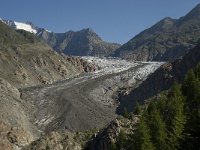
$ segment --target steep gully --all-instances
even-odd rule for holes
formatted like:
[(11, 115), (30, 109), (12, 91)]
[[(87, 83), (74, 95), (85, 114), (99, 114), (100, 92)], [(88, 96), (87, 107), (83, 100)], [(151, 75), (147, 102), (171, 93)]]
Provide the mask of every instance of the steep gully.
[(21, 97), (26, 103), (26, 110), (32, 123), (37, 127), (39, 131), (44, 132), (53, 131), (51, 130), (67, 129), (73, 131), (81, 131), (90, 129), (95, 128), (102, 128), (117, 116), (117, 112), (116, 111), (120, 104), (118, 100), (118, 92), (124, 90), (124, 94), (128, 93), (132, 89), (139, 85), (148, 75), (152, 73), (164, 63), (160, 62), (128, 62), (124, 60), (113, 58), (82, 57), (86, 60), (100, 66), (101, 68), (100, 70), (92, 73), (86, 73), (74, 78), (72, 78), (56, 82), (50, 85), (41, 86), (35, 87), (31, 87), (23, 89), (20, 89), (21, 93)]

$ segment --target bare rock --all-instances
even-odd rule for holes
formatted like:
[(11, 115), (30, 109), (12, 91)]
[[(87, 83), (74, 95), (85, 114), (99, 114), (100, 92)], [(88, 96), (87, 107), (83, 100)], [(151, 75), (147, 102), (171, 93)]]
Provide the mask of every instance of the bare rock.
[(8, 94), (12, 95), (16, 98), (19, 98), (20, 97), (20, 93), (18, 89), (10, 84), (9, 82), (4, 79), (0, 78), (0, 90), (1, 94)]
[(51, 132), (47, 134), (42, 136), (41, 138), (33, 142), (28, 146), (23, 148), (23, 150), (41, 150), (45, 149), (56, 150), (80, 150), (82, 149), (80, 144), (77, 143), (73, 138), (73, 134), (66, 131), (61, 132), (63, 133), (55, 132)]

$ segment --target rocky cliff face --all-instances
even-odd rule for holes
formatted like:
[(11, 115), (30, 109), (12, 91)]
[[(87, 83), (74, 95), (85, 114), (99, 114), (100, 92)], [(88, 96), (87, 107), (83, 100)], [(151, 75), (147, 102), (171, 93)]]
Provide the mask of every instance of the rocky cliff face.
[(130, 119), (120, 116), (114, 120), (106, 127), (102, 130), (96, 133), (91, 137), (90, 141), (88, 141), (84, 149), (87, 150), (110, 150), (114, 147), (111, 146), (116, 143), (120, 134), (123, 132), (124, 133), (127, 135), (131, 135), (134, 131), (139, 120), (139, 116), (135, 115), (131, 115)]
[(51, 132), (45, 135), (44, 135), (39, 139), (33, 142), (28, 146), (24, 147), (23, 150), (40, 150), (44, 149), (55, 150), (81, 150), (82, 148), (82, 147), (74, 137), (75, 137), (74, 134), (66, 131), (61, 131), (63, 132)]
[(120, 46), (119, 44), (111, 43), (106, 42), (101, 39), (92, 29), (88, 28), (89, 29), (84, 29), (80, 31), (74, 32), (75, 31), (71, 31), (64, 33), (49, 33), (48, 31), (44, 30), (39, 33), (38, 36), (39, 37), (42, 39), (57, 51), (68, 55), (81, 56), (107, 56), (111, 54)]
[(200, 36), (200, 5), (197, 5), (194, 9), (185, 16), (177, 20), (167, 17), (160, 21), (150, 28), (145, 30), (136, 36), (116, 50), (113, 56), (121, 57), (126, 59), (146, 61), (170, 61), (185, 55), (186, 53), (198, 43)]

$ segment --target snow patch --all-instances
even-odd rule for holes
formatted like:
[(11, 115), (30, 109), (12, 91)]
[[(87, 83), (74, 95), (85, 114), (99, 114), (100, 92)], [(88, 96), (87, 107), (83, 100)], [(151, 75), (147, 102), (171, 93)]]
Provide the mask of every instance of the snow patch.
[(53, 31), (51, 31), (46, 29), (44, 30), (50, 33)]
[(19, 22), (14, 21), (15, 26), (16, 24), (16, 29), (22, 29), (29, 32), (36, 34), (37, 32), (38, 31), (31, 26), (31, 25)]

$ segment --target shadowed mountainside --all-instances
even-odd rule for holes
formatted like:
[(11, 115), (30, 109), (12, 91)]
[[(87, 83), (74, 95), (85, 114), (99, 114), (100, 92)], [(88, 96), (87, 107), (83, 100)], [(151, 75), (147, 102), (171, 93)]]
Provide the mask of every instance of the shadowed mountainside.
[(167, 63), (163, 65), (146, 79), (140, 86), (135, 89), (128, 95), (122, 95), (120, 99), (120, 105), (118, 109), (118, 112), (124, 112), (124, 108), (126, 108), (131, 111), (132, 111), (136, 102), (144, 102), (144, 100), (156, 95), (165, 90), (167, 90), (171, 87), (174, 82), (178, 82), (182, 81), (185, 75), (189, 69), (193, 69), (200, 61), (200, 44), (198, 44), (195, 48), (191, 49), (190, 52), (181, 59), (178, 59), (172, 62)]

